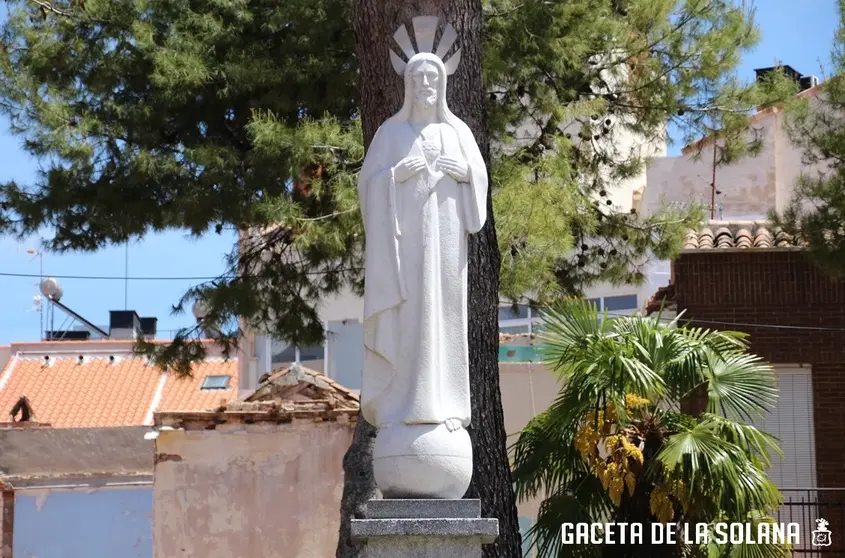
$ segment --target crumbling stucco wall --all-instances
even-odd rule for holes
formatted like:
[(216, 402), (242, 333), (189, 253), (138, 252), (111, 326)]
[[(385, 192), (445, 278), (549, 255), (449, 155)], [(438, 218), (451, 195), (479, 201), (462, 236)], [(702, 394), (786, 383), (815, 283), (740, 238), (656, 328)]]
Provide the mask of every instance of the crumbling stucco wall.
[(295, 421), (287, 424), (220, 425), (214, 430), (162, 431), (156, 443), (156, 460), (154, 477), (154, 558), (323, 558), (334, 555), (339, 523), (339, 507), (343, 485), (342, 459), (351, 442), (354, 423)]

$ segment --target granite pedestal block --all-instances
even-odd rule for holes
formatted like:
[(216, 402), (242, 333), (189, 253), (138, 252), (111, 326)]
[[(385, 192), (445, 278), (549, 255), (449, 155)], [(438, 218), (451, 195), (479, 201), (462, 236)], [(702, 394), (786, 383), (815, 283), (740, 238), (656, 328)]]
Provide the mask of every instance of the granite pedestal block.
[(481, 518), (480, 500), (395, 500), (369, 500), (366, 506), (366, 519), (353, 519), (351, 526), (353, 539), (366, 542), (365, 558), (482, 558), (482, 545), (494, 542), (498, 536), (498, 520)]

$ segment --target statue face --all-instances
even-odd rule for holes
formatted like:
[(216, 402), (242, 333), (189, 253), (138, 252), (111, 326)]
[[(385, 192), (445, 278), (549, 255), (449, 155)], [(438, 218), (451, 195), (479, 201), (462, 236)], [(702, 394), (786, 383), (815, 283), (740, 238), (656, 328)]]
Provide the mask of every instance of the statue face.
[(415, 101), (428, 106), (434, 105), (437, 101), (437, 87), (439, 79), (439, 74), (435, 65), (429, 62), (422, 62), (411, 71), (411, 76), (414, 89)]

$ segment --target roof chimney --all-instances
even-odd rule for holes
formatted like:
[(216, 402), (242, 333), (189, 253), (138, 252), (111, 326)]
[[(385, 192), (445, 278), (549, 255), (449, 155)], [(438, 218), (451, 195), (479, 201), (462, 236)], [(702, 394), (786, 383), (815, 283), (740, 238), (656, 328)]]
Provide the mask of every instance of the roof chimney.
[(142, 333), (141, 320), (135, 311), (126, 310), (122, 311), (110, 311), (109, 339), (131, 340), (134, 340)]
[(806, 75), (801, 77), (799, 81), (800, 87), (800, 91), (804, 91), (810, 89), (819, 85), (820, 81), (818, 77), (814, 75)]
[(813, 75), (803, 75), (789, 65), (780, 65), (778, 66), (755, 69), (756, 79), (758, 82), (763, 80), (775, 71), (780, 71), (793, 80), (799, 85), (799, 91), (804, 91), (820, 84), (819, 78)]
[(154, 340), (156, 336), (157, 330), (157, 317), (145, 317), (140, 319), (140, 324), (141, 332), (146, 340)]

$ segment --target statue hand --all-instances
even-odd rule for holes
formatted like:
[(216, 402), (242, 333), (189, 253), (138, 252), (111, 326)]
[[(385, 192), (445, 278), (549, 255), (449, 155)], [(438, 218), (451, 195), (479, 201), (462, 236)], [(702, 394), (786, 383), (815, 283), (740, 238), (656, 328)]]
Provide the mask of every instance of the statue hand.
[(421, 171), (426, 165), (425, 159), (421, 157), (406, 157), (393, 167), (395, 181), (399, 183), (405, 182)]
[(469, 182), (469, 168), (466, 161), (445, 157), (439, 159), (440, 168), (444, 171), (458, 182)]

